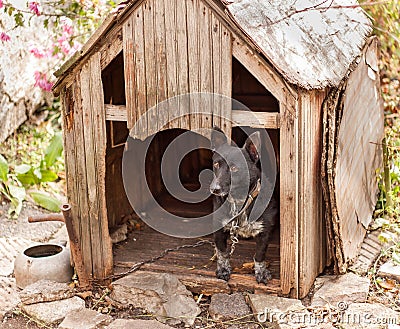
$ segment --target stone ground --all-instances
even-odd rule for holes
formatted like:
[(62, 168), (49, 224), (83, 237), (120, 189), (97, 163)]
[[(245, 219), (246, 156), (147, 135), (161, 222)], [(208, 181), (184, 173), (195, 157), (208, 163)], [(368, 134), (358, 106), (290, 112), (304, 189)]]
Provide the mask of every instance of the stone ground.
[[(27, 204), (18, 220), (7, 220), (7, 205), (0, 205), (0, 329), (15, 328), (55, 328), (74, 329), (107, 328), (111, 329), (126, 328), (138, 329), (207, 328), (225, 329), (288, 328), (377, 328), (400, 329), (399, 313), (384, 305), (369, 303), (372, 284), (368, 278), (349, 273), (343, 276), (326, 276), (317, 279), (313, 294), (304, 302), (260, 294), (236, 293), (230, 295), (218, 294), (210, 297), (202, 296), (194, 296), (173, 276), (169, 274), (134, 273), (113, 283), (113, 291), (103, 290), (78, 293), (66, 284), (62, 285), (49, 282), (39, 282), (21, 292), (16, 287), (13, 275), (13, 261), (17, 254), (29, 245), (54, 239), (59, 241), (67, 238), (64, 225), (58, 222), (36, 223), (28, 224), (26, 216), (43, 213), (37, 207)], [(393, 265), (389, 264), (384, 269), (393, 279)]]

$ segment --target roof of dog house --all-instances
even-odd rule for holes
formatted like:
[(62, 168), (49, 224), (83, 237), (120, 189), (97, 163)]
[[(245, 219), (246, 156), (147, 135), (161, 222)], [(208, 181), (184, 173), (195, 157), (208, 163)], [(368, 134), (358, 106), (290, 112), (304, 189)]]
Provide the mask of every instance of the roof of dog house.
[[(260, 0), (202, 0), (206, 3), (214, 3), (224, 10), (224, 15), (223, 19), (239, 28), (246, 36), (255, 49), (265, 56), (268, 60), (288, 82), (306, 89), (322, 89), (326, 87), (337, 86), (342, 79), (347, 73), (352, 63), (359, 55), (371, 30), (371, 23), (356, 0), (338, 0), (327, 2), (322, 2), (314, 0), (306, 1), (298, 1), (282, 0), (278, 1)], [(55, 73), (59, 80), (55, 86), (55, 91), (59, 90), (58, 86), (73, 67), (97, 45), (104, 42), (103, 36), (114, 27), (122, 23), (137, 4), (143, 2), (139, 0), (132, 0), (121, 3), (117, 8), (105, 21), (80, 52), (78, 52)]]

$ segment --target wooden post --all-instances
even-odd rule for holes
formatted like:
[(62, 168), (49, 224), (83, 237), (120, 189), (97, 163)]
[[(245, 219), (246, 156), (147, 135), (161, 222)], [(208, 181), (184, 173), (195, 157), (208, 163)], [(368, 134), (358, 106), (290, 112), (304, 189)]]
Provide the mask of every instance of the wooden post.
[(280, 275), (282, 294), (295, 298), (299, 297), (298, 266), (298, 248), (299, 226), (299, 184), (298, 177), (299, 173), (298, 168), (298, 113), (291, 111), (291, 108), (280, 103), (281, 120), (280, 139), (280, 243), (281, 271)]

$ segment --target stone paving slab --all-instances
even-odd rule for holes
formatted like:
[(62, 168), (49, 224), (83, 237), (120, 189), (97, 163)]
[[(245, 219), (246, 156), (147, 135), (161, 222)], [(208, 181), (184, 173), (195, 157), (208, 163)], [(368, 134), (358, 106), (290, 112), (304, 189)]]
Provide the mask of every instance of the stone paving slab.
[(251, 314), (250, 309), (245, 300), (243, 295), (239, 293), (229, 294), (221, 294), (214, 294), (211, 298), (211, 302), (209, 308), (209, 312), (212, 318), (215, 320), (223, 321), (243, 317)]
[(325, 276), (318, 279), (315, 285), (317, 289), (313, 296), (311, 306), (313, 307), (318, 306), (322, 306), (329, 304), (336, 306), (340, 303), (348, 303), (365, 302), (367, 298), (369, 291), (370, 280), (366, 277), (362, 277), (350, 272), (343, 275), (335, 276)]
[(84, 308), (85, 308), (85, 302), (80, 298), (75, 296), (71, 298), (62, 300), (35, 304), (27, 305), (22, 305), (21, 309), (30, 316), (40, 321), (44, 322), (48, 324), (53, 324), (63, 320), (70, 312), (75, 312)]
[(112, 317), (108, 315), (101, 314), (94, 310), (87, 309), (86, 307), (75, 312), (72, 312), (66, 315), (66, 316), (58, 328), (61, 329), (94, 329), (101, 328), (108, 324), (112, 321)]
[(117, 319), (110, 324), (104, 329), (172, 329), (174, 328), (164, 324), (163, 324), (155, 320), (133, 320)]

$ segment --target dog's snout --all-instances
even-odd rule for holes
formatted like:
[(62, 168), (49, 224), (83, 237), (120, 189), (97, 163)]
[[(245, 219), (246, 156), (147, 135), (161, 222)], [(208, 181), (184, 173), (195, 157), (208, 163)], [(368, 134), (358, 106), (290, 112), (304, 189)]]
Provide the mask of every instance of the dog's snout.
[(221, 193), (222, 189), (220, 184), (215, 180), (213, 180), (210, 186), (210, 192), (216, 195), (219, 195)]

